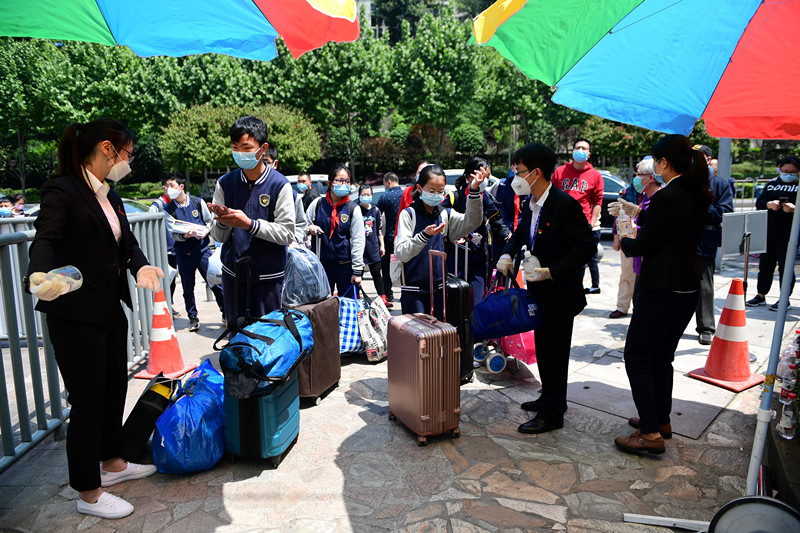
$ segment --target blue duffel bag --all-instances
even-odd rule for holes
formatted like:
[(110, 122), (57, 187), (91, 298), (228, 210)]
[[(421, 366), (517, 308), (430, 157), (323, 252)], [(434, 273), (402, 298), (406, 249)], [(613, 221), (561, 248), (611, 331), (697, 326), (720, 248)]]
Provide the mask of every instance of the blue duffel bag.
[[(305, 314), (299, 311), (281, 309), (270, 313), (244, 327), (235, 328), (234, 335), (220, 351), (220, 365), (223, 370), (226, 388), (231, 395), (239, 399), (268, 394), (273, 390), (273, 386), (284, 382), (299, 363), (313, 348), (313, 336), (311, 322)], [(222, 337), (214, 344), (214, 349), (218, 349), (217, 344)]]
[(488, 293), (479, 303), (474, 306), (470, 319), (470, 323), (475, 340), (482, 340), (498, 338), (518, 334), (537, 329), (542, 324), (535, 296), (525, 289), (520, 288), (514, 280), (512, 288), (502, 288)]
[(152, 443), (153, 461), (159, 472), (177, 474), (196, 472), (210, 469), (219, 462), (225, 452), (224, 413), (223, 400), (223, 378), (207, 358), (197, 369), (193, 371), (176, 393), (173, 400), (157, 421)]

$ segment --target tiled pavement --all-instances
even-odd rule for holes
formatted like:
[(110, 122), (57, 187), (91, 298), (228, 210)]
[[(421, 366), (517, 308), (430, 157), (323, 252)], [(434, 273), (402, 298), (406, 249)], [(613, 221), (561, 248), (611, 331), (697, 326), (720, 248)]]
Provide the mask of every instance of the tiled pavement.
[[(519, 435), (515, 426), (528, 419), (518, 403), (535, 397), (539, 387), (535, 365), (495, 376), (480, 368), (474, 382), (462, 388), (461, 439), (431, 438), (427, 447), (418, 447), (412, 434), (398, 423), (388, 421), (386, 363), (370, 364), (360, 357), (344, 357), (342, 382), (319, 405), (302, 408), (300, 438), (277, 471), (260, 461), (225, 458), (211, 471), (182, 476), (160, 474), (114, 487), (109, 491), (131, 501), (137, 509), (128, 519), (110, 521), (79, 515), (75, 509), (76, 494), (68, 485), (63, 441), (47, 440), (0, 476), (0, 531), (134, 531), (138, 532), (353, 531), (468, 532), (491, 531), (655, 531), (667, 529), (622, 522), (624, 512), (709, 521), (720, 506), (743, 493), (761, 389), (757, 388), (735, 395), (684, 376), (686, 372), (703, 366), (708, 349), (698, 345), (692, 322), (679, 346), (676, 361), (674, 436), (661, 456), (640, 457), (619, 453), (612, 444), (614, 436), (630, 431), (625, 422), (634, 412), (620, 351), (629, 319), (607, 319), (616, 299), (619, 257), (608, 248), (601, 264), (601, 295), (589, 296), (589, 305), (576, 321), (570, 370), (569, 406), (564, 429), (540, 436)], [(210, 345), (220, 331), (218, 322), (204, 323), (197, 335), (188, 333), (185, 315), (175, 321), (185, 360), (199, 361), (214, 354)], [(775, 314), (764, 307), (747, 310), (751, 351), (759, 358), (753, 369), (765, 369)], [(731, 277), (742, 274), (740, 262), (734, 261), (716, 277), (718, 311), (724, 303)], [(198, 290), (202, 318), (219, 316)], [(145, 383), (131, 379), (128, 410)], [(798, 313), (790, 311), (786, 332), (797, 327)], [(777, 296), (777, 282), (768, 302)]]

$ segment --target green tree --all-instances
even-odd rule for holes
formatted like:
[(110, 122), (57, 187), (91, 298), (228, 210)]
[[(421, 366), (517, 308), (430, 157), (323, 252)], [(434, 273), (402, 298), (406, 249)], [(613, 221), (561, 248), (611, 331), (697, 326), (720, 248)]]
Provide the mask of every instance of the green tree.
[(74, 86), (73, 70), (69, 61), (51, 41), (1, 38), (0, 43), (0, 103), (0, 142), (5, 148), (5, 170), (18, 180), (22, 190), (26, 189), (28, 140), (33, 139), (51, 140), (58, 137), (66, 124), (80, 118), (81, 114), (72, 103), (77, 100), (71, 90)]
[(485, 10), (495, 2), (495, 0), (457, 0), (455, 3), (459, 10), (467, 17), (474, 18)]
[(455, 128), (451, 136), (455, 149), (463, 154), (474, 155), (482, 154), (484, 152), (486, 145), (485, 137), (482, 129), (475, 124), (463, 123)]
[(409, 23), (404, 23), (403, 37), (394, 50), (394, 65), (395, 79), (403, 81), (396, 84), (395, 102), (401, 114), (414, 124), (427, 124), (438, 129), (438, 145), (435, 151), (435, 158), (439, 162), (444, 148), (447, 131), (455, 127), (464, 102), (470, 101), (474, 97), (476, 80), (473, 59), (476, 48), (468, 45), (469, 29), (468, 24), (457, 21), (450, 10), (447, 15), (438, 18), (428, 14), (422, 17), (418, 26), (416, 37), (411, 37)]
[(398, 42), (402, 37), (402, 26), (404, 22), (409, 23), (412, 30), (416, 28), (418, 23), (426, 13), (430, 13), (438, 8), (440, 3), (436, 0), (374, 0), (372, 3), (372, 11), (387, 28), (389, 32), (390, 40), (393, 44)]

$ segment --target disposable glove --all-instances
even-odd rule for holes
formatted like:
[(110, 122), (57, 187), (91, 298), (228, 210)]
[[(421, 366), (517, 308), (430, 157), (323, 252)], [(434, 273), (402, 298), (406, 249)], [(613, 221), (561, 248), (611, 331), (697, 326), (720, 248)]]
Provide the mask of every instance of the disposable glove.
[(499, 259), (497, 263), (497, 271), (503, 274), (508, 275), (511, 271), (513, 267), (513, 262), (509, 255), (502, 255)]
[(546, 268), (535, 268), (532, 275), (530, 275), (526, 272), (522, 275), (526, 281), (533, 282), (542, 281), (548, 279), (552, 279), (549, 268), (545, 267)]
[(31, 293), (41, 300), (46, 301), (51, 301), (70, 291), (70, 285), (64, 280), (57, 279), (45, 280), (46, 273), (40, 272), (34, 272), (29, 278), (29, 284)]
[(623, 212), (634, 218), (639, 214), (640, 210), (639, 206), (622, 198), (620, 198), (615, 202), (610, 203), (608, 207), (608, 212), (613, 216), (619, 216), (620, 213)]
[(159, 278), (164, 278), (164, 273), (160, 268), (153, 266), (147, 265), (140, 268), (136, 276), (137, 284), (136, 282), (136, 287), (143, 288), (153, 291), (159, 290), (160, 286)]

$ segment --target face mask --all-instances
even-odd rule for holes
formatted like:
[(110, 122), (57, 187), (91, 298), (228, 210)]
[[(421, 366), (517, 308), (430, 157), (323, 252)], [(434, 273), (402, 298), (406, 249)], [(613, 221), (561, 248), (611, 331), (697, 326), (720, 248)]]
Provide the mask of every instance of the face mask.
[(573, 153), (573, 159), (575, 162), (579, 162), (579, 163), (587, 161), (588, 157), (588, 152), (581, 150), (574, 150)]
[(175, 199), (180, 195), (180, 189), (176, 188), (167, 188), (166, 193), (169, 198), (174, 200)]
[(359, 199), (362, 204), (368, 205), (372, 203), (372, 196), (361, 196)]
[(298, 183), (297, 186), (299, 192), (305, 192), (307, 189), (308, 191), (308, 185), (305, 183)]
[(654, 162), (654, 168), (653, 175), (655, 179), (659, 184), (664, 185), (664, 180), (661, 174), (655, 172), (655, 164), (658, 162)]
[(126, 176), (131, 172), (130, 165), (128, 161), (122, 159), (119, 155), (116, 148), (112, 147), (120, 160), (115, 164), (113, 165), (105, 179), (112, 182), (116, 183)]
[(0, 217), (4, 218), (7, 217), (11, 216), (12, 212), (12, 208), (10, 207), (2, 207), (4, 208), (0, 208)]
[(242, 152), (232, 151), (232, 155), (236, 163), (240, 168), (245, 169), (252, 169), (257, 166), (257, 165), (261, 157), (256, 157), (257, 152)]
[(645, 186), (643, 185), (642, 180), (639, 176), (635, 176), (633, 180), (632, 184), (637, 193), (641, 193), (643, 191)]
[(780, 172), (780, 179), (785, 182), (790, 182), (788, 183), (794, 182), (798, 180), (798, 173), (788, 173)]
[(420, 197), (424, 203), (429, 206), (434, 207), (440, 204), (444, 199), (444, 193), (438, 193), (425, 191), (423, 190)]
[(350, 191), (350, 186), (343, 184), (334, 184), (332, 190), (333, 194), (339, 197), (343, 197), (348, 195)]

